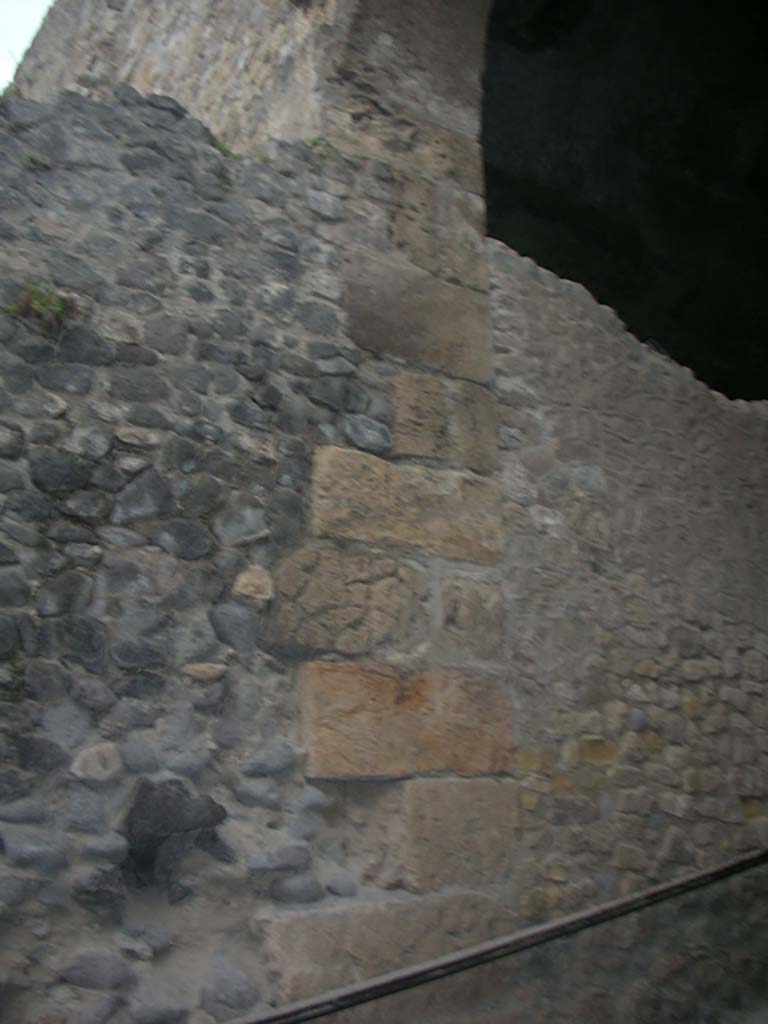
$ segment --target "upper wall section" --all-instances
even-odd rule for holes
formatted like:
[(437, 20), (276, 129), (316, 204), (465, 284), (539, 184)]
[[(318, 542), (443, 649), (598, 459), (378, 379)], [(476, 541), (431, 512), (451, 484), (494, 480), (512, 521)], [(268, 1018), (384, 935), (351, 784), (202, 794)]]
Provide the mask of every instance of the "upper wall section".
[(247, 152), (265, 138), (306, 139), (329, 135), (323, 108), (336, 108), (329, 124), (339, 125), (338, 109), (346, 107), (353, 121), (343, 127), (364, 136), (374, 123), (392, 118), (401, 142), (409, 127), (401, 117), (426, 118), (440, 128), (475, 139), (479, 133), (480, 79), (488, 2), (467, 4), (462, 0), (426, 0), (422, 3), (393, 2), (383, 5), (367, 0), (275, 0), (252, 3), (245, 0), (193, 0), (183, 5), (158, 3), (153, 0), (57, 0), (22, 65), (15, 81), (25, 96), (42, 101), (65, 87), (104, 99), (114, 82), (125, 81), (143, 92), (167, 93), (178, 99), (235, 150)]
[(152, 0), (61, 0), (54, 4), (17, 74), (16, 83), (25, 96), (43, 100), (63, 89), (72, 89), (103, 100), (116, 82), (126, 81), (142, 91), (170, 94), (189, 107), (234, 148), (247, 151), (267, 136), (290, 138), (310, 136), (318, 131), (315, 91), (321, 30), (334, 22), (336, 2), (308, 6), (283, 0), (276, 3), (251, 3), (244, 0), (191, 0), (185, 4), (160, 3)]

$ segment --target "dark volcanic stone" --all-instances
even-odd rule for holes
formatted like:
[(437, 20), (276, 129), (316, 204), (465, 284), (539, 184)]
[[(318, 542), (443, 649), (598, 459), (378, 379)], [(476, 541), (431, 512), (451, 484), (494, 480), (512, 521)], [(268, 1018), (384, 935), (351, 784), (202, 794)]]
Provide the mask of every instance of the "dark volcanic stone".
[(18, 426), (6, 422), (0, 421), (0, 457), (13, 460), (18, 458), (22, 453), (24, 446), (24, 439), (22, 431)]
[(6, 501), (4, 511), (14, 516), (25, 523), (34, 522), (41, 522), (49, 518), (54, 514), (55, 506), (51, 499), (39, 491), (29, 490), (16, 495)]
[(31, 735), (19, 737), (16, 741), (17, 753), (20, 767), (25, 770), (41, 771), (46, 772), (53, 771), (69, 763), (70, 757), (57, 743), (45, 737)]
[(119, 955), (90, 949), (81, 953), (61, 971), (61, 976), (66, 982), (80, 988), (103, 990), (118, 988), (129, 983), (134, 977), (134, 973)]
[(161, 400), (168, 397), (168, 387), (162, 376), (155, 371), (141, 366), (112, 372), (110, 392), (115, 399), (135, 402)]
[(244, 971), (235, 963), (222, 957), (215, 957), (202, 990), (201, 1007), (217, 1021), (226, 1021), (241, 1015), (250, 1009), (259, 1000), (259, 992), (257, 987)]
[(38, 598), (38, 613), (42, 616), (55, 616), (80, 612), (86, 609), (90, 600), (93, 587), (93, 580), (81, 572), (69, 571), (57, 576), (43, 587)]
[(95, 524), (104, 520), (109, 516), (112, 506), (112, 499), (106, 494), (91, 489), (74, 493), (63, 502), (62, 508), (65, 513), (85, 522)]
[(275, 879), (270, 886), (270, 894), (274, 900), (280, 902), (305, 904), (321, 901), (325, 894), (322, 886), (312, 874), (300, 874), (287, 877)]
[(171, 837), (216, 827), (226, 816), (226, 810), (209, 796), (197, 797), (179, 780), (165, 780), (157, 782), (142, 780), (137, 787), (122, 829), (128, 841), (130, 866), (138, 879), (148, 881), (154, 877), (155, 863), (161, 844)]
[(106, 658), (106, 631), (104, 625), (96, 619), (85, 616), (72, 616), (61, 617), (57, 624), (57, 638), (64, 656), (80, 664), (88, 670), (97, 674), (103, 671)]
[(157, 646), (146, 641), (132, 640), (122, 640), (112, 645), (112, 657), (116, 664), (123, 669), (149, 669), (159, 667), (164, 664), (166, 656), (164, 651)]
[(14, 570), (0, 571), (0, 606), (13, 607), (23, 607), (27, 602), (30, 595), (30, 587), (21, 572)]
[(79, 457), (56, 449), (40, 447), (32, 450), (29, 456), (32, 479), (39, 489), (48, 493), (57, 493), (78, 490), (87, 484), (91, 471), (90, 463)]
[(66, 691), (72, 684), (71, 677), (66, 673), (55, 663), (41, 660), (33, 660), (27, 663), (25, 674), (25, 692), (33, 699), (45, 703), (52, 703), (63, 697)]
[(0, 662), (3, 662), (14, 655), (18, 649), (19, 638), (15, 623), (9, 615), (0, 615)]
[(42, 367), (34, 373), (38, 381), (42, 386), (51, 390), (84, 397), (90, 391), (93, 383), (93, 371), (85, 366), (79, 365), (69, 365), (67, 366), (54, 366)]
[(160, 518), (166, 517), (172, 512), (174, 504), (173, 495), (169, 484), (152, 466), (127, 484), (117, 496), (111, 521), (118, 525), (143, 519)]
[(75, 878), (72, 885), (72, 895), (76, 902), (83, 906), (96, 911), (107, 911), (111, 913), (119, 913), (125, 904), (127, 893), (122, 874), (115, 866), (97, 868), (84, 871)]
[(66, 332), (60, 343), (61, 357), (63, 361), (71, 363), (79, 363), (94, 366), (104, 366), (111, 365), (115, 358), (113, 347), (94, 331), (84, 327), (74, 327)]
[(187, 560), (196, 560), (204, 557), (209, 554), (212, 546), (212, 538), (207, 528), (198, 522), (182, 519), (174, 519), (163, 525), (156, 533), (154, 537), (155, 542), (165, 550), (177, 557)]
[(211, 624), (217, 636), (221, 642), (227, 644), (240, 653), (247, 654), (254, 650), (258, 633), (258, 626), (256, 617), (252, 611), (244, 605), (234, 602), (226, 602), (213, 607), (209, 614)]

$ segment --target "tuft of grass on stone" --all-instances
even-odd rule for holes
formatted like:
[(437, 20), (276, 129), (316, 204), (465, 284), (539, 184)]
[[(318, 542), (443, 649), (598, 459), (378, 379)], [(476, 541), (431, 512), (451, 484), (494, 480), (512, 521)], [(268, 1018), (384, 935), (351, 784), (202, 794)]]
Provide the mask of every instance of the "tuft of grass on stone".
[(36, 154), (30, 153), (25, 158), (26, 165), (30, 170), (41, 171), (51, 170), (53, 165), (46, 159)]
[(341, 153), (329, 140), (322, 136), (318, 136), (307, 140), (307, 144), (314, 154), (321, 160), (337, 159), (341, 157)]
[(212, 144), (217, 151), (223, 156), (230, 159), (241, 159), (241, 154), (237, 153), (224, 143), (215, 138)]
[(78, 311), (75, 302), (69, 297), (58, 292), (52, 285), (42, 282), (28, 282), (23, 288), (15, 303), (2, 307), (6, 313), (16, 318), (31, 321), (42, 327), (46, 333), (56, 333), (70, 320), (76, 316)]

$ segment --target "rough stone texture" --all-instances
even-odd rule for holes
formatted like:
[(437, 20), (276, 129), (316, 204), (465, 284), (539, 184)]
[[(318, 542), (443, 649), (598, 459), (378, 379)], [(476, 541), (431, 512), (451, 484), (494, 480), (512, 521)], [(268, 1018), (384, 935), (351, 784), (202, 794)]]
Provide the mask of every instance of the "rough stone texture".
[[(167, 6), (60, 0), (27, 66), (42, 86), (71, 71), (77, 90), (110, 99), (103, 105), (75, 94), (38, 105), (10, 93), (0, 104), (0, 306), (0, 401), (0, 593), (0, 910), (14, 953), (1, 963), (7, 1021), (196, 1021), (237, 1013), (260, 992), (265, 1004), (379, 970), (607, 899), (768, 841), (766, 749), (765, 406), (727, 402), (633, 339), (586, 294), (494, 244), (481, 256), (481, 160), (477, 137), (483, 6), (462, 1), (272, 5)], [(536, 955), (518, 970), (478, 971), (370, 1008), (359, 1020), (469, 1024), (475, 1018), (644, 1021), (695, 1018), (703, 999), (717, 1024), (764, 986), (761, 888), (746, 883), (664, 916)], [(237, 161), (170, 97), (105, 87), (120, 69), (165, 93), (188, 88), (227, 141), (310, 131), (304, 143), (273, 142)], [(81, 989), (60, 975), (89, 934), (137, 974), (114, 991)], [(64, 325), (24, 306), (30, 280), (72, 304)], [(392, 900), (406, 886), (442, 891)], [(275, 44), (272, 71), (258, 58)]]
[(246, 598), (259, 607), (264, 607), (270, 603), (274, 595), (274, 584), (270, 573), (260, 566), (253, 566), (241, 572), (235, 580), (233, 587), (233, 595)]
[(488, 389), (469, 382), (454, 383), (444, 378), (406, 371), (399, 375), (394, 385), (394, 436), (393, 453), (456, 462), (478, 472), (491, 473), (497, 466), (497, 440), (496, 399)]
[[(114, 81), (125, 81), (144, 92), (165, 93), (178, 98), (239, 151), (250, 151), (255, 143), (273, 137), (318, 131), (318, 110), (312, 96), (315, 73), (316, 30), (328, 21), (326, 13), (307, 12), (302, 5), (272, 11), (230, 0), (224, 8), (207, 0), (196, 0), (179, 21), (172, 7), (159, 12), (144, 4), (66, 2), (56, 3), (17, 78), (20, 89), (38, 100), (67, 86), (104, 99)], [(238, 25), (238, 31), (221, 37), (214, 28), (217, 19)], [(248, 68), (248, 81), (242, 80), (238, 90), (230, 71), (234, 65)], [(283, 49), (283, 59), (274, 60), (271, 54)], [(52, 47), (61, 57), (51, 62)], [(256, 106), (244, 97), (259, 97)], [(100, 43), (94, 47), (94, 35), (98, 30)], [(202, 90), (192, 83), (206, 83)]]
[(501, 779), (441, 780), (415, 779), (405, 783), (404, 808), (406, 841), (404, 854), (406, 877), (409, 887), (418, 892), (430, 891), (453, 885), (472, 887), (506, 881), (517, 856), (517, 783)]
[(361, 348), (382, 355), (398, 356), (409, 361), (446, 372), (451, 375), (481, 382), (488, 381), (492, 366), (487, 317), (487, 305), (483, 298), (473, 291), (436, 280), (433, 276), (407, 264), (391, 264), (359, 257), (349, 262), (346, 272), (346, 305), (349, 312), (351, 336)]
[(440, 613), (435, 640), (435, 649), (439, 656), (470, 657), (492, 661), (499, 658), (504, 647), (505, 635), (504, 600), (502, 588), (498, 584), (460, 576), (448, 576), (442, 582), (440, 593)]
[(450, 772), (472, 775), (506, 771), (509, 763), (510, 729), (510, 709), (498, 679), (442, 670), (407, 673), (383, 666), (315, 662), (304, 665), (300, 672), (302, 733), (308, 754), (307, 774), (321, 778), (357, 778), (400, 777), (422, 772)]
[(433, 470), (417, 466), (394, 465), (366, 454), (333, 447), (322, 447), (315, 455), (312, 503), (313, 527), (321, 535), (380, 543), (386, 542), (418, 548), (450, 558), (492, 564), (501, 556), (502, 537), (497, 490), (493, 482), (471, 474)]
[(368, 653), (383, 645), (407, 650), (422, 636), (426, 615), (424, 605), (428, 590), (424, 573), (408, 563), (364, 552), (358, 554), (342, 551), (334, 547), (307, 547), (299, 550), (280, 563), (275, 574), (277, 593), (276, 607), (268, 632), (269, 640), (280, 648), (300, 648), (317, 651), (336, 651), (346, 655)]
[(340, 908), (316, 914), (300, 911), (282, 914), (268, 924), (266, 950), (272, 968), (281, 971), (281, 997), (287, 1001), (304, 998), (378, 973), (383, 973), (503, 934), (512, 919), (509, 911), (494, 898), (466, 893), (455, 893), (442, 896), (430, 896), (420, 900), (396, 898), (365, 907)]

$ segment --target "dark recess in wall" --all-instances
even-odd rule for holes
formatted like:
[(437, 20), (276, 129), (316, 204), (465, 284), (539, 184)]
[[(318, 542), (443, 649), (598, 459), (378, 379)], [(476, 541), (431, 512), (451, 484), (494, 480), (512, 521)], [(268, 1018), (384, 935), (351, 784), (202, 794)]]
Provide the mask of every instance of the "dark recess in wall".
[(485, 155), (489, 234), (562, 276), (581, 282), (602, 302), (614, 307), (634, 334), (657, 345), (712, 387), (733, 398), (768, 398), (768, 2), (715, 0), (496, 0), (490, 22), (486, 62), (483, 137)]

